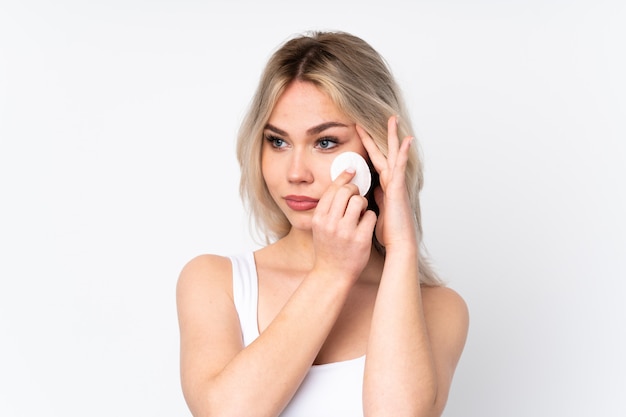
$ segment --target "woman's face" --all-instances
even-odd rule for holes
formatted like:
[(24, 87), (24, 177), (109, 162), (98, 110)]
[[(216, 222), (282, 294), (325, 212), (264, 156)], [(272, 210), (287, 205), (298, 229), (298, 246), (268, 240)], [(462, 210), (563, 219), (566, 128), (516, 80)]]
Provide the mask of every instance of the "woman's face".
[(270, 193), (293, 227), (299, 229), (310, 229), (311, 225), (310, 221), (318, 201), (331, 183), (330, 168), (332, 161), (338, 154), (348, 151), (358, 152), (367, 159), (367, 155), (355, 127), (355, 123), (340, 111), (327, 95), (310, 82), (295, 81), (291, 83), (278, 100), (265, 127), (262, 151), (262, 174)]

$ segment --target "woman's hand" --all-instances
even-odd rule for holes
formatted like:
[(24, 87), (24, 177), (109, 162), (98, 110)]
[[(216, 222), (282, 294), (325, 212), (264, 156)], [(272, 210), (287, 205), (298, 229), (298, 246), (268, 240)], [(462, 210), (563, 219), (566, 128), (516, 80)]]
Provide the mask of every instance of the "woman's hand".
[(315, 265), (316, 270), (336, 274), (339, 270), (343, 276), (356, 280), (368, 262), (371, 249), (371, 238), (376, 222), (376, 216), (374, 212), (367, 209), (367, 200), (359, 194), (357, 186), (349, 182), (355, 175), (354, 170), (346, 170), (338, 176), (321, 198), (315, 210), (312, 221), (313, 238), (316, 258)]
[(409, 136), (400, 141), (397, 134), (397, 116), (391, 116), (388, 121), (388, 155), (385, 157), (369, 134), (360, 125), (356, 127), (359, 135), (374, 167), (379, 175), (380, 186), (373, 190), (375, 200), (379, 208), (379, 214), (376, 229), (376, 238), (388, 251), (391, 247), (409, 244), (411, 247), (417, 244), (415, 230), (415, 217), (410, 202), (405, 179), (406, 167), (413, 138)]

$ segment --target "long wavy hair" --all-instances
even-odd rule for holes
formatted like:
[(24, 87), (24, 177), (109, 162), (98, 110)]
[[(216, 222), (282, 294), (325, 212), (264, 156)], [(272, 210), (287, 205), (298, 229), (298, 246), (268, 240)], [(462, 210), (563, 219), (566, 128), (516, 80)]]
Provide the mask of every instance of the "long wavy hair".
[[(288, 85), (294, 81), (310, 82), (328, 95), (338, 108), (368, 132), (383, 153), (387, 156), (387, 120), (393, 115), (399, 115), (398, 137), (402, 138), (411, 134), (412, 130), (409, 114), (406, 110), (400, 91), (385, 60), (365, 41), (353, 35), (343, 32), (311, 32), (288, 40), (271, 56), (262, 74), (258, 87), (238, 133), (237, 144), (237, 157), (241, 169), (240, 194), (248, 209), (256, 229), (267, 243), (285, 236), (292, 227), (269, 193), (261, 171), (261, 152), (264, 128), (278, 99)], [(406, 172), (406, 182), (411, 204), (416, 220), (416, 231), (420, 247), (418, 264), (421, 283), (427, 285), (443, 285), (441, 281), (432, 268), (426, 256), (422, 238), (421, 216), (419, 194), (423, 184), (422, 163), (417, 146), (412, 146)], [(384, 255), (384, 249), (373, 236), (375, 248)], [(370, 206), (377, 211), (373, 198), (369, 196)]]

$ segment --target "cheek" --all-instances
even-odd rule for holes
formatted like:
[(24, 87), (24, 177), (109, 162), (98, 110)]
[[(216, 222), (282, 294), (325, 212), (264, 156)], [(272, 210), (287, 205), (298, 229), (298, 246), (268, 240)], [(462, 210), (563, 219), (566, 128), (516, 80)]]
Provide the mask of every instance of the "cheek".
[(338, 154), (334, 154), (328, 156), (317, 161), (314, 168), (314, 173), (316, 182), (322, 185), (326, 188), (332, 183), (330, 168), (334, 159)]
[(370, 160), (369, 156), (363, 144), (361, 139), (355, 131), (353, 136), (350, 139), (346, 146), (341, 149), (341, 153), (349, 151), (358, 153), (360, 155), (369, 162)]
[(272, 182), (272, 171), (271, 169), (272, 165), (268, 160), (268, 158), (262, 156), (261, 161), (261, 171), (262, 177), (265, 183), (269, 186)]
[(265, 153), (264, 151), (261, 156), (261, 174), (264, 181), (270, 193), (274, 196), (276, 191), (276, 187), (280, 184), (280, 179), (285, 175), (281, 175), (283, 170), (282, 166), (280, 165), (280, 161), (272, 157), (273, 156), (271, 152)]
[(365, 148), (360, 140), (352, 150), (353, 151), (359, 154), (365, 159), (369, 162), (370, 160), (369, 156)]

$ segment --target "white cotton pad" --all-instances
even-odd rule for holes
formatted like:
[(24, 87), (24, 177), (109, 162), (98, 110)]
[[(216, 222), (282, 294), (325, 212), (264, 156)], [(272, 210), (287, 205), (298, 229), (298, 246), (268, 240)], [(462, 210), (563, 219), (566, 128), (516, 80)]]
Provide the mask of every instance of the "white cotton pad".
[(349, 168), (353, 168), (356, 172), (351, 182), (357, 186), (361, 195), (364, 196), (368, 191), (371, 185), (371, 173), (368, 165), (364, 158), (359, 154), (355, 152), (345, 152), (338, 155), (331, 164), (330, 173), (333, 181), (344, 171)]

